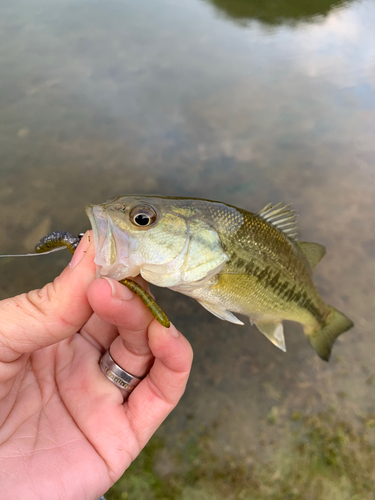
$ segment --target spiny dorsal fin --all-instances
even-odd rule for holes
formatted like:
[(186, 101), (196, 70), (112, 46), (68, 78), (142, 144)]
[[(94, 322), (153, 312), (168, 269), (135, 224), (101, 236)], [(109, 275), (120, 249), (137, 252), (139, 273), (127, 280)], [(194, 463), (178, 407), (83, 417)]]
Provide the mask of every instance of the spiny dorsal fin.
[(298, 242), (297, 244), (299, 248), (308, 262), (312, 270), (314, 269), (317, 264), (318, 264), (325, 254), (326, 250), (324, 246), (316, 243), (304, 242)]
[(291, 205), (285, 205), (284, 202), (281, 202), (276, 205), (269, 204), (262, 209), (258, 214), (258, 215), (281, 231), (287, 236), (292, 239), (296, 239), (297, 235), (296, 220), (296, 214), (294, 210), (290, 209)]

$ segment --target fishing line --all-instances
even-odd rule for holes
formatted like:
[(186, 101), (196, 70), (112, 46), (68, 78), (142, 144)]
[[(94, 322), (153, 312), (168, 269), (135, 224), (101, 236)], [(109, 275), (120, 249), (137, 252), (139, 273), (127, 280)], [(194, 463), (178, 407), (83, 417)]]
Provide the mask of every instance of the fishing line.
[(51, 250), (39, 253), (38, 253), (17, 254), (1, 255), (0, 254), (0, 258), (8, 257), (27, 257), (40, 256), (56, 252), (66, 249), (66, 247), (64, 246), (60, 246), (62, 247), (55, 248)]

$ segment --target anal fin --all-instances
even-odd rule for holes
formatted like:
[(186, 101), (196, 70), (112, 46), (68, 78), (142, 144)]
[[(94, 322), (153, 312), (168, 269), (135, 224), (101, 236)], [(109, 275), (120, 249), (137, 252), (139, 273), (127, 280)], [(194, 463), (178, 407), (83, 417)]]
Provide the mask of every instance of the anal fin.
[(214, 304), (201, 301), (198, 301), (202, 306), (214, 315), (219, 318), (226, 321), (236, 324), (240, 325), (244, 325), (245, 324), (241, 321), (233, 314), (229, 311), (221, 308), (218, 306)]
[(262, 333), (276, 346), (282, 350), (282, 351), (286, 352), (286, 348), (283, 330), (283, 326), (281, 321), (258, 321), (255, 323), (260, 332)]

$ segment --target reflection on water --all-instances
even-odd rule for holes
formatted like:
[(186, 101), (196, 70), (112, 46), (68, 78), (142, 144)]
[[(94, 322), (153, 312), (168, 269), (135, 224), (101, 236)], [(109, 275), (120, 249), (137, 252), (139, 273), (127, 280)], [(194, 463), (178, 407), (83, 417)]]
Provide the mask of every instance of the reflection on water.
[(224, 13), (228, 17), (242, 24), (247, 21), (256, 20), (271, 25), (278, 25), (286, 23), (293, 24), (303, 21), (311, 21), (318, 16), (326, 16), (334, 8), (348, 4), (348, 0), (338, 0), (334, 1), (326, 0), (316, 0), (312, 2), (307, 0), (283, 0), (275, 2), (274, 0), (265, 0), (261, 2), (257, 0), (206, 0), (215, 6), (219, 11)]
[[(230, 498), (233, 491), (241, 498), (368, 499), (374, 490), (374, 414), (375, 291), (374, 184), (375, 144), (375, 2), (338, 3), (280, 4), (276, 13), (263, 2), (253, 14), (237, 10), (239, 3), (217, 4), (218, 8), (235, 9), (230, 15), (256, 19), (244, 27), (222, 17), (207, 1), (131, 0), (92, 2), (61, 0), (14, 0), (0, 5), (0, 253), (31, 250), (34, 241), (52, 229), (79, 232), (89, 227), (83, 207), (123, 193), (156, 193), (217, 199), (255, 211), (270, 202), (292, 202), (299, 213), (300, 238), (325, 244), (328, 252), (314, 273), (323, 298), (350, 316), (357, 326), (337, 341), (330, 364), (323, 364), (309, 347), (298, 325), (286, 324), (287, 354), (280, 352), (250, 326), (241, 327), (217, 320), (192, 300), (167, 290), (154, 290), (161, 305), (194, 345), (195, 361), (186, 395), (122, 487), (130, 499), (140, 490), (144, 498)], [(1, 298), (41, 285), (57, 274), (70, 258), (62, 252), (31, 261), (0, 261)], [(293, 463), (303, 462), (303, 474), (297, 477)], [(275, 25), (272, 30), (256, 18)]]

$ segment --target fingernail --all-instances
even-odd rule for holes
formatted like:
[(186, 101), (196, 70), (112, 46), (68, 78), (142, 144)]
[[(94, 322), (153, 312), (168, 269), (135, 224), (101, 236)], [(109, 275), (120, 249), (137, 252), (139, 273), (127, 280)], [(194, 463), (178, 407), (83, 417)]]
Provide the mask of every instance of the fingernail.
[(126, 287), (126, 286), (119, 283), (118, 284), (111, 279), (103, 276), (102, 278), (104, 279), (110, 284), (112, 292), (112, 297), (122, 300), (131, 300), (134, 296), (133, 292)]
[(166, 332), (167, 332), (174, 337), (177, 338), (180, 336), (180, 332), (176, 329), (174, 325), (171, 323), (169, 328), (165, 328)]
[(81, 261), (85, 255), (90, 244), (89, 232), (88, 230), (82, 238), (77, 248), (74, 253), (69, 265), (71, 269), (74, 269)]

